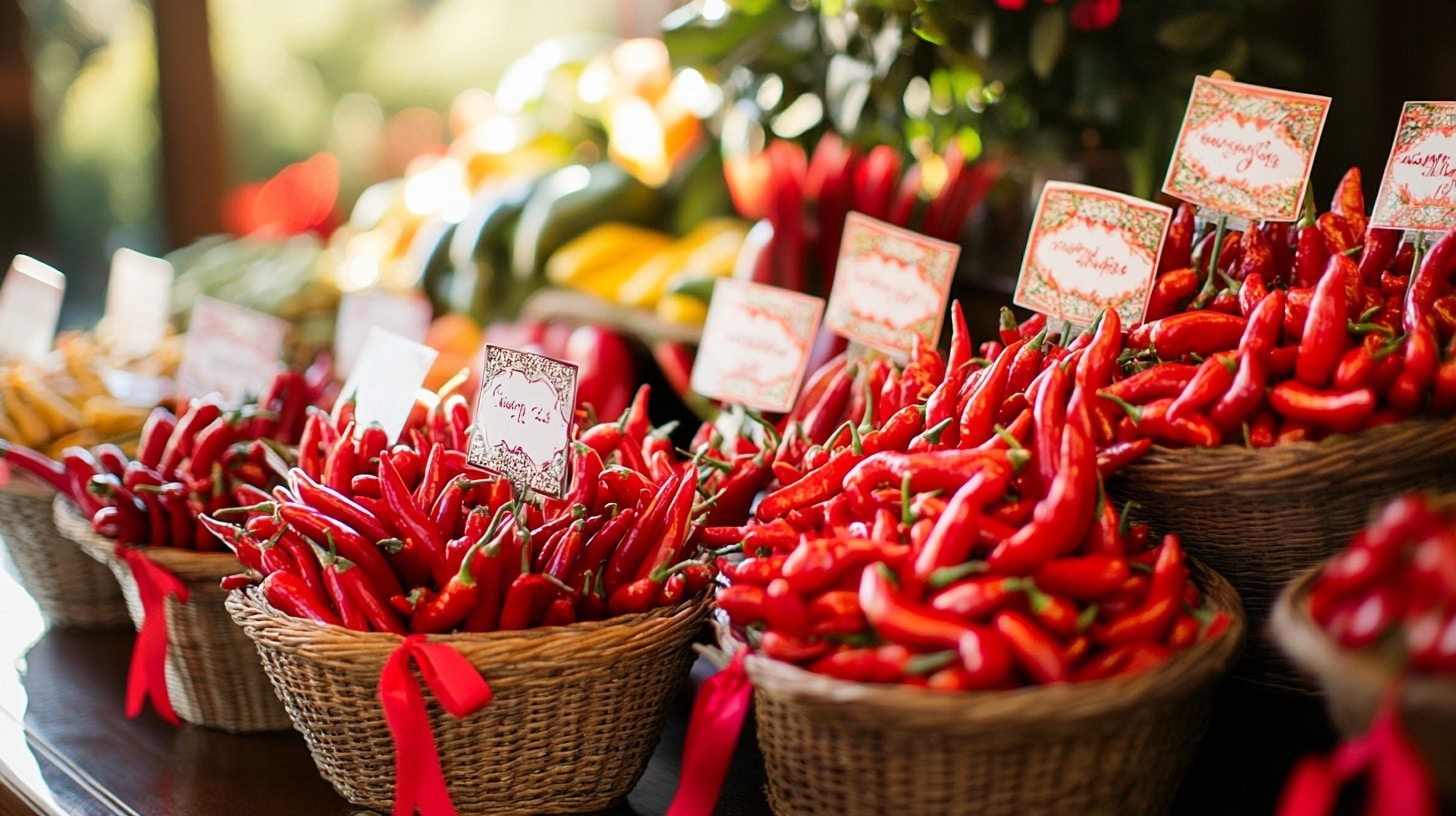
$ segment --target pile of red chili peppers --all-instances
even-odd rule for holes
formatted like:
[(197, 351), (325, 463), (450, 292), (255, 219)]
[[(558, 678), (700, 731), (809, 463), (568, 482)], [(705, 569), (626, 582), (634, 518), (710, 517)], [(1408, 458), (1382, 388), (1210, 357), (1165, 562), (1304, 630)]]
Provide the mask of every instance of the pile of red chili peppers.
[[(774, 429), (760, 422), (721, 422), (701, 429), (698, 440), (709, 457), (727, 456), (729, 470), (708, 476), (708, 491), (718, 498), (701, 538), (706, 546), (741, 545), (747, 557), (719, 562), (728, 584), (718, 593), (718, 604), (761, 653), (846, 680), (913, 684), (948, 690), (994, 689), (1134, 674), (1159, 664), (1176, 651), (1226, 631), (1230, 618), (1204, 606), (1176, 536), (1150, 542), (1146, 525), (1129, 525), (1099, 489), (1102, 477), (1149, 447), (1150, 441), (1099, 444), (1090, 427), (1098, 392), (1116, 376), (1122, 333), (1115, 313), (1065, 347), (1048, 341), (1044, 333), (1014, 340), (987, 359), (977, 359), (957, 302), (948, 355), (920, 344), (902, 369), (884, 357), (834, 358), (810, 379), (796, 408)], [(767, 490), (745, 522), (754, 493)]]
[(325, 391), (318, 371), (282, 370), (257, 400), (235, 409), (225, 408), (215, 395), (190, 400), (179, 417), (166, 407), (155, 407), (143, 426), (134, 456), (129, 456), (117, 444), (64, 448), (61, 463), (15, 445), (5, 451), (6, 460), (43, 479), (74, 502), (91, 521), (94, 530), (124, 545), (144, 544), (202, 550), (222, 550), (222, 542), (198, 526), (198, 516), (251, 500), (282, 480), (295, 454), (293, 446), (309, 433), (319, 411), (314, 405)]
[(1340, 644), (1354, 650), (1389, 641), (1399, 645), (1404, 665), (1414, 672), (1456, 672), (1456, 513), (1431, 507), (1422, 494), (1406, 494), (1390, 500), (1373, 520), (1355, 536), (1347, 548), (1327, 562), (1309, 591), (1309, 614)]
[[(1331, 210), (1296, 225), (1266, 221), (1241, 232), (1210, 228), (1199, 238), (1192, 208), (1181, 206), (1169, 228), (1145, 322), (1129, 331), (1119, 360), (1125, 375), (1100, 391), (1093, 427), (1099, 442), (1147, 437), (1166, 447), (1213, 446), (1231, 442), (1260, 447), (1350, 433), (1420, 415), (1447, 417), (1456, 409), (1456, 292), (1448, 281), (1456, 270), (1456, 231), (1449, 232), (1428, 248), (1402, 245), (1400, 231), (1369, 227), (1357, 169), (1352, 168), (1340, 182)], [(1008, 326), (1007, 337), (1019, 337), (1040, 328), (1036, 320), (1023, 327)]]
[(673, 605), (704, 590), (714, 577), (713, 566), (691, 558), (693, 519), (700, 512), (698, 462), (680, 460), (668, 439), (669, 428), (653, 428), (646, 412), (648, 392), (644, 385), (619, 421), (600, 423), (582, 431), (572, 453), (572, 484), (565, 498), (528, 501), (514, 494), (509, 482), (466, 464), (471, 418), (463, 397), (455, 394), (418, 402), (399, 442), (391, 446), (377, 423), (357, 431), (346, 406), (332, 417), (316, 412), (284, 484), (199, 520), (234, 550), (248, 572), (224, 582), (228, 587), (259, 581), (270, 603), (289, 615), (364, 631), (424, 633), (511, 630), (595, 620)]

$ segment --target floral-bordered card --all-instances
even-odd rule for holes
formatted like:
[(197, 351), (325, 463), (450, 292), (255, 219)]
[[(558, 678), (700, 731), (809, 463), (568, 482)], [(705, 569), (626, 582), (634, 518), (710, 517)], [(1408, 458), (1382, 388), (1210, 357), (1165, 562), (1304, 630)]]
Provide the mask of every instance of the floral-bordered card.
[(881, 350), (900, 353), (913, 349), (915, 335), (932, 344), (937, 343), (960, 248), (958, 244), (939, 240), (852, 211), (846, 218), (835, 274), (824, 320), (827, 327), (844, 337)]
[(568, 466), (571, 435), (576, 400), (578, 368), (575, 364), (527, 352), (487, 344), (479, 394), (476, 403), (475, 421), (467, 456), (469, 463), (504, 476), (519, 488), (528, 487), (536, 492), (559, 498), (565, 494), (570, 476)]
[(1153, 283), (1163, 239), (1172, 213), (1171, 208), (1100, 188), (1053, 180), (1044, 186), (1034, 217), (1014, 297), (1016, 305), (1085, 326), (1104, 308), (1117, 310), (1125, 326), (1141, 322)]
[(1163, 186), (1164, 193), (1226, 215), (1276, 221), (1293, 221), (1299, 218), (1311, 169), (1331, 99), (1327, 97), (1286, 91), (1199, 76), (1196, 80)]
[(1370, 221), (1370, 226), (1423, 231), (1444, 231), (1456, 224), (1456, 102), (1407, 102), (1403, 107), (1392, 149), (1386, 165)]
[(691, 389), (705, 396), (766, 411), (783, 412), (792, 408), (826, 304), (820, 298), (772, 286), (721, 278), (715, 285), (691, 377)]

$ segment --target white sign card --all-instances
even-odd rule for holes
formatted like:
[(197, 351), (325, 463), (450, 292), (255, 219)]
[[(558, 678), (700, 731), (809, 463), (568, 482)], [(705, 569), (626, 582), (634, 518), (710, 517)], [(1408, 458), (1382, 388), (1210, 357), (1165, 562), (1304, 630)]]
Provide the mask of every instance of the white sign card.
[(382, 426), (392, 443), (403, 429), (415, 402), (416, 396), (438, 354), (437, 350), (377, 327), (369, 331), (358, 353), (357, 363), (340, 392), (338, 401), (355, 400), (354, 415), (357, 429), (376, 422)]
[(170, 297), (174, 274), (172, 265), (163, 259), (123, 248), (113, 254), (108, 284), (103, 323), (107, 342), (124, 356), (134, 358), (149, 355), (159, 347), (165, 337), (169, 318)]
[(415, 342), (424, 342), (432, 320), (432, 310), (428, 299), (419, 295), (366, 290), (344, 294), (341, 298), (338, 313), (334, 345), (334, 364), (337, 377), (348, 378), (360, 357), (363, 346), (372, 329), (378, 328)]
[(0, 288), (0, 357), (33, 361), (45, 356), (53, 347), (66, 281), (63, 273), (27, 255), (16, 255)]

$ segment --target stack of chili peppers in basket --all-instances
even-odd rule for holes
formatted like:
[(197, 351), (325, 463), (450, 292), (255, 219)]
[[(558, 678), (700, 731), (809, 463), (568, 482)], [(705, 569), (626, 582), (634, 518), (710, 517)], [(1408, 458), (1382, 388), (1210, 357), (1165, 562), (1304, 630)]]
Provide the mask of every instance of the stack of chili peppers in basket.
[[(1150, 542), (1146, 526), (1129, 524), (1100, 491), (1101, 479), (1149, 443), (1098, 443), (1091, 428), (1098, 392), (1115, 377), (1123, 332), (1115, 313), (1066, 347), (1049, 342), (1043, 332), (976, 358), (958, 303), (954, 305), (950, 353), (919, 345), (903, 369), (883, 357), (833, 360), (812, 377), (794, 411), (776, 429), (757, 422), (704, 426), (698, 442), (713, 456), (731, 452), (729, 473), (709, 475), (708, 488), (719, 500), (701, 539), (708, 547), (741, 544), (746, 558), (723, 560), (718, 605), (763, 654), (846, 680), (912, 684), (947, 690), (990, 689), (1128, 675), (1159, 665), (1180, 649), (1221, 635), (1231, 621), (1224, 613), (1205, 608), (1176, 536)], [(742, 497), (766, 489), (748, 522)], [(767, 437), (759, 450), (745, 436)]]
[(346, 406), (331, 418), (319, 413), (309, 418), (319, 426), (313, 443), (305, 442), (283, 485), (200, 520), (235, 551), (248, 572), (225, 581), (228, 587), (259, 581), (269, 603), (289, 615), (364, 631), (407, 633), (514, 630), (595, 620), (673, 605), (702, 591), (715, 577), (711, 566), (692, 557), (691, 521), (700, 510), (698, 462), (680, 460), (669, 441), (669, 428), (653, 428), (646, 412), (648, 391), (644, 386), (619, 421), (596, 424), (582, 432), (572, 454), (572, 484), (565, 498), (528, 501), (514, 494), (510, 483), (466, 463), (471, 417), (463, 398), (456, 394), (417, 403), (398, 444), (390, 446), (378, 424), (356, 430)]
[(1397, 644), (1405, 665), (1413, 672), (1456, 672), (1456, 517), (1450, 509), (1434, 508), (1422, 494), (1405, 494), (1386, 503), (1376, 518), (1353, 538), (1348, 547), (1322, 567), (1309, 592), (1309, 614), (1342, 647), (1359, 650), (1386, 641)]
[[(1331, 433), (1350, 433), (1420, 415), (1448, 417), (1456, 410), (1456, 293), (1448, 281), (1456, 267), (1456, 231), (1449, 232), (1427, 250), (1402, 244), (1400, 231), (1368, 227), (1358, 171), (1352, 168), (1340, 183), (1332, 208), (1292, 230), (1288, 223), (1266, 222), (1241, 232), (1210, 229), (1197, 239), (1192, 208), (1185, 206), (1176, 214), (1165, 243), (1146, 321), (1128, 333), (1121, 359), (1128, 376), (1102, 390), (1094, 425), (1099, 439), (1150, 437), (1160, 445), (1212, 447), (1236, 441), (1254, 447), (1320, 439)], [(1035, 322), (1011, 333), (1035, 331)]]
[(293, 446), (309, 431), (314, 404), (324, 392), (322, 368), (308, 371), (282, 370), (258, 398), (235, 409), (225, 408), (215, 395), (191, 399), (179, 417), (166, 407), (155, 407), (143, 426), (133, 457), (114, 444), (65, 447), (60, 462), (17, 446), (7, 446), (4, 459), (42, 478), (73, 501), (98, 532), (124, 545), (145, 544), (202, 550), (222, 550), (222, 543), (197, 526), (198, 516), (232, 506), (243, 491), (259, 492), (281, 481), (293, 457)]

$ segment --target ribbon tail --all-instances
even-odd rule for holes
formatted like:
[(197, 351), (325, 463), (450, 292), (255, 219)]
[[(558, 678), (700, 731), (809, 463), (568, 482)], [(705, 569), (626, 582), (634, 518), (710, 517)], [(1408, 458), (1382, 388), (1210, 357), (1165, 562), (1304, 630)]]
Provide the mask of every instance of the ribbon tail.
[(1370, 735), (1375, 743), (1375, 753), (1370, 771), (1370, 786), (1367, 798), (1367, 812), (1373, 816), (1436, 816), (1438, 807), (1434, 783), (1429, 770), (1421, 754), (1410, 742), (1398, 714), (1398, 694), (1387, 697)]
[(694, 703), (683, 753), (681, 780), (666, 816), (710, 816), (717, 802), (751, 699), (752, 687), (744, 667), (747, 650), (739, 650), (728, 667), (704, 681)]
[(1306, 756), (1297, 763), (1283, 790), (1276, 812), (1277, 816), (1327, 816), (1332, 812), (1341, 785), (1329, 761), (1321, 756)]
[(117, 552), (126, 562), (133, 576), (143, 608), (143, 620), (135, 644), (128, 676), (127, 715), (132, 718), (140, 714), (143, 699), (148, 697), (159, 715), (174, 725), (182, 725), (172, 706), (166, 681), (167, 631), (165, 600), (169, 593), (185, 601), (188, 594), (187, 589), (175, 576), (164, 570), (136, 551), (118, 547)]
[[(380, 694), (386, 718), (394, 737), (396, 750), (396, 776), (394, 816), (413, 816), (417, 805), (422, 816), (455, 816), (456, 811), (450, 798), (430, 724), (423, 694), (410, 669), (411, 658), (419, 665), (422, 673), (442, 700), (449, 699), (448, 709), (464, 710), (460, 703), (473, 704), (472, 711), (489, 701), (491, 689), (465, 659), (450, 647), (426, 645), (422, 636), (414, 635), (406, 638), (390, 657), (381, 675)], [(463, 679), (465, 688), (458, 688), (450, 682)]]

